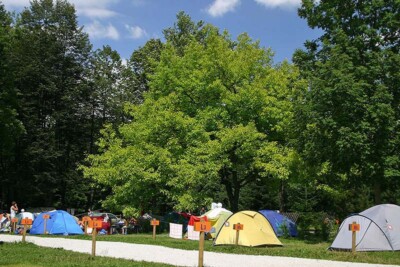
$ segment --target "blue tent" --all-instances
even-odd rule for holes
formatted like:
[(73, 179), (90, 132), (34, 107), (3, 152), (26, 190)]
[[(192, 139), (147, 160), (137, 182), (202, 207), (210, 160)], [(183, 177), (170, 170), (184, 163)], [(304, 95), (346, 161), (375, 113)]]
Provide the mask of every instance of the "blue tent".
[(286, 227), (290, 236), (294, 237), (298, 235), (297, 228), (296, 224), (291, 220), (285, 216), (280, 214), (280, 213), (270, 210), (260, 210), (259, 212), (265, 217), (267, 218), (274, 230), (277, 236), (282, 236), (284, 233), (283, 228)]
[(30, 234), (44, 234), (44, 222), (43, 215), (50, 215), (50, 219), (47, 219), (46, 226), (46, 230), (49, 234), (60, 235), (68, 235), (83, 234), (82, 230), (76, 221), (73, 216), (66, 212), (61, 210), (55, 210), (57, 211), (46, 212), (40, 213), (36, 218), (34, 222), (30, 231)]

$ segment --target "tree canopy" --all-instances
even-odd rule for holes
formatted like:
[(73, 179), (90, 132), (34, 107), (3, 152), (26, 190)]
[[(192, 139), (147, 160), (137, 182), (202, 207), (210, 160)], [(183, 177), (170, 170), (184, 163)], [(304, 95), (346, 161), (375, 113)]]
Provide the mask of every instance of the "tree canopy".
[(161, 54), (160, 61), (150, 79), (150, 88), (142, 105), (127, 107), (133, 121), (120, 127), (118, 133), (107, 130), (100, 142), (103, 153), (90, 156), (91, 168), (86, 168), (84, 174), (111, 186), (115, 193), (109, 196), (109, 202), (148, 209), (156, 199), (170, 203), (178, 209), (194, 209), (200, 205), (207, 204), (222, 194), (232, 210), (238, 210), (241, 188), (260, 179), (286, 179), (290, 176), (288, 154), (293, 153), (287, 146), (287, 132), (292, 115), (291, 94), (302, 87), (297, 81), (297, 70), (286, 63), (276, 67), (272, 66), (272, 54), (270, 50), (262, 48), (245, 34), (239, 36), (236, 41), (232, 41), (226, 32), (221, 34), (215, 27), (208, 25), (201, 28), (203, 38), (200, 43), (196, 38), (190, 38), (186, 46), (177, 48), (174, 42), (168, 42)]
[[(393, 194), (398, 190), (399, 168), (399, 96), (399, 49), (400, 3), (396, 1), (316, 1), (304, 0), (298, 14), (307, 20), (309, 25), (323, 30), (324, 34), (316, 40), (306, 42), (306, 51), (297, 51), (292, 59), (300, 67), (302, 75), (309, 80), (309, 88), (297, 110), (297, 142), (299, 150), (310, 165), (316, 167), (316, 172), (320, 174), (320, 184), (342, 193), (335, 203), (347, 210), (345, 199), (357, 191), (363, 190), (361, 194), (374, 195), (373, 202), (378, 204), (384, 201), (395, 202), (399, 194)], [(367, 198), (361, 206), (368, 207), (372, 200)], [(353, 196), (356, 201), (361, 197)]]

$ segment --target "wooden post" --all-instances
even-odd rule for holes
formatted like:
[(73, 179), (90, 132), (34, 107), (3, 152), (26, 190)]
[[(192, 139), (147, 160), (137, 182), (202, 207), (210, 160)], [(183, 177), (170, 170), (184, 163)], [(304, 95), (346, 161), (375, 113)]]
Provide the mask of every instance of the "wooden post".
[(23, 235), (22, 240), (23, 243), (25, 243), (26, 235), (27, 225), (24, 225)]
[(47, 226), (46, 228), (47, 222), (47, 221), (50, 217), (50, 216), (49, 214), (45, 214), (43, 215), (44, 223), (44, 230), (43, 234), (47, 234), (48, 233), (47, 230)]
[(87, 230), (88, 226), (92, 220), (89, 216), (84, 216), (82, 219), (82, 221), (84, 225), (84, 234), (87, 235), (88, 235)]
[(238, 245), (239, 237), (239, 233), (242, 229), (243, 231), (243, 224), (240, 224), (238, 221), (238, 223), (233, 225), (233, 229), (236, 230), (236, 238), (235, 243), (236, 247)]
[(150, 225), (154, 226), (153, 227), (153, 240), (155, 240), (156, 236), (156, 228), (159, 224), (159, 220), (156, 220), (155, 218), (150, 221)]
[(18, 223), (18, 218), (15, 218), (15, 217), (11, 219), (12, 227), (11, 226), (12, 230), (11, 228), (13, 234), (15, 234), (16, 227), (17, 221)]
[(209, 232), (211, 229), (211, 223), (209, 222), (204, 221), (204, 218), (202, 218), (201, 217), (200, 222), (196, 222), (194, 225), (194, 231), (196, 231), (200, 232), (199, 247), (198, 267), (203, 267), (204, 255), (204, 246), (205, 232)]
[(155, 240), (156, 236), (156, 225), (153, 225), (153, 240)]
[(349, 224), (349, 231), (352, 231), (352, 253), (355, 254), (356, 252), (356, 232), (359, 231), (360, 231), (360, 224), (356, 224), (358, 223), (354, 221), (352, 224)]
[(95, 217), (93, 220), (92, 241), (92, 258), (94, 259), (96, 252), (96, 243), (97, 227), (97, 220)]
[[(355, 254), (356, 252), (356, 232), (353, 228), (352, 230), (352, 253)], [(357, 223), (355, 222), (353, 222), (353, 225)]]
[(199, 256), (198, 263), (199, 261), (198, 265), (199, 267), (203, 267), (204, 253), (204, 246), (205, 232), (203, 231), (200, 232), (199, 249)]
[(26, 232), (28, 225), (32, 225), (32, 219), (26, 218), (24, 219), (23, 220), (22, 218), (21, 223), (24, 227), (23, 233), (22, 242), (25, 243), (26, 236)]
[(236, 236), (235, 245), (237, 246), (238, 245), (239, 237), (239, 232), (241, 231), (237, 230), (236, 231)]

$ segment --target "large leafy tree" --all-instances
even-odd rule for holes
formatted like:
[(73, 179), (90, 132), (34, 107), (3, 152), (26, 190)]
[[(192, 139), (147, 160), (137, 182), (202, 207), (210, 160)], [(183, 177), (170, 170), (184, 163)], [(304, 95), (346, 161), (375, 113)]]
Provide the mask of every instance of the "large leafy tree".
[(22, 12), (15, 23), (16, 33), (13, 42), (13, 53), (12, 61), (16, 71), (15, 84), (19, 91), (18, 117), (23, 123), (27, 132), (18, 140), (17, 154), (18, 174), (11, 188), (18, 194), (18, 199), (27, 204), (40, 206), (49, 205), (61, 207), (75, 206), (85, 200), (85, 185), (75, 168), (88, 148), (89, 132), (89, 118), (87, 112), (89, 88), (86, 84), (86, 69), (91, 48), (88, 37), (78, 25), (74, 7), (66, 1), (34, 0), (29, 7)]
[[(176, 46), (175, 39), (167, 43), (149, 84), (150, 88), (142, 105), (128, 108), (134, 121), (121, 127), (117, 135), (110, 127), (106, 129), (99, 143), (103, 153), (89, 157), (90, 167), (84, 169), (85, 174), (112, 187), (114, 192), (109, 198), (106, 204), (149, 208), (160, 202), (179, 208), (193, 209), (223, 195), (224, 201), (233, 210), (237, 210), (239, 206), (241, 188), (258, 180), (268, 181), (276, 179), (287, 179), (290, 174), (289, 167), (291, 150), (286, 147), (288, 125), (292, 117), (291, 95), (293, 90), (302, 85), (296, 83), (297, 75), (296, 69), (285, 63), (275, 68), (272, 65), (272, 54), (270, 50), (261, 48), (245, 34), (239, 36), (237, 41), (232, 41), (227, 33), (222, 34), (214, 27), (208, 25), (200, 29), (201, 34), (187, 35), (185, 39), (186, 46)], [(265, 194), (271, 193), (268, 186), (264, 186)], [(202, 36), (201, 41), (196, 36)]]
[(13, 191), (9, 189), (13, 182), (16, 176), (16, 169), (15, 161), (16, 157), (15, 148), (17, 138), (23, 133), (24, 128), (17, 116), (17, 91), (14, 84), (14, 74), (11, 62), (12, 37), (13, 35), (12, 20), (10, 16), (6, 11), (0, 1), (0, 187), (1, 189), (0, 208), (3, 208), (2, 202), (8, 204), (8, 200), (6, 197), (14, 198)]
[[(295, 61), (309, 81), (309, 90), (300, 103), (297, 111), (298, 131), (298, 147), (306, 160), (319, 178), (318, 186), (324, 187), (337, 199), (336, 204), (343, 204), (344, 200), (351, 198), (355, 200), (364, 198), (353, 193), (364, 188), (361, 195), (371, 193), (374, 203), (380, 203), (383, 196), (385, 201), (396, 201), (396, 195), (385, 193), (398, 191), (400, 174), (399, 170), (400, 118), (400, 91), (398, 85), (400, 81), (400, 51), (400, 2), (379, 0), (369, 1), (348, 0), (344, 1), (320, 1), (304, 0), (298, 14), (307, 20), (310, 27), (323, 29), (324, 34), (316, 40), (306, 42), (306, 51), (297, 51), (294, 56)], [(369, 204), (368, 199), (356, 207), (346, 207), (360, 209)]]

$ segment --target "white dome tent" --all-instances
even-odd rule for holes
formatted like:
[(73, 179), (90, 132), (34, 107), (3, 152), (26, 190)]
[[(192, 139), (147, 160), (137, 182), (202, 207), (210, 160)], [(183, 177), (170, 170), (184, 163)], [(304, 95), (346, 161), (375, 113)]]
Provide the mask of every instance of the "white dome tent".
[(353, 222), (360, 224), (360, 230), (356, 234), (356, 251), (395, 251), (400, 250), (400, 206), (389, 204), (382, 204), (370, 208), (360, 213), (351, 215), (342, 222), (337, 235), (330, 248), (330, 250), (351, 250), (352, 246), (352, 233), (347, 226)]

